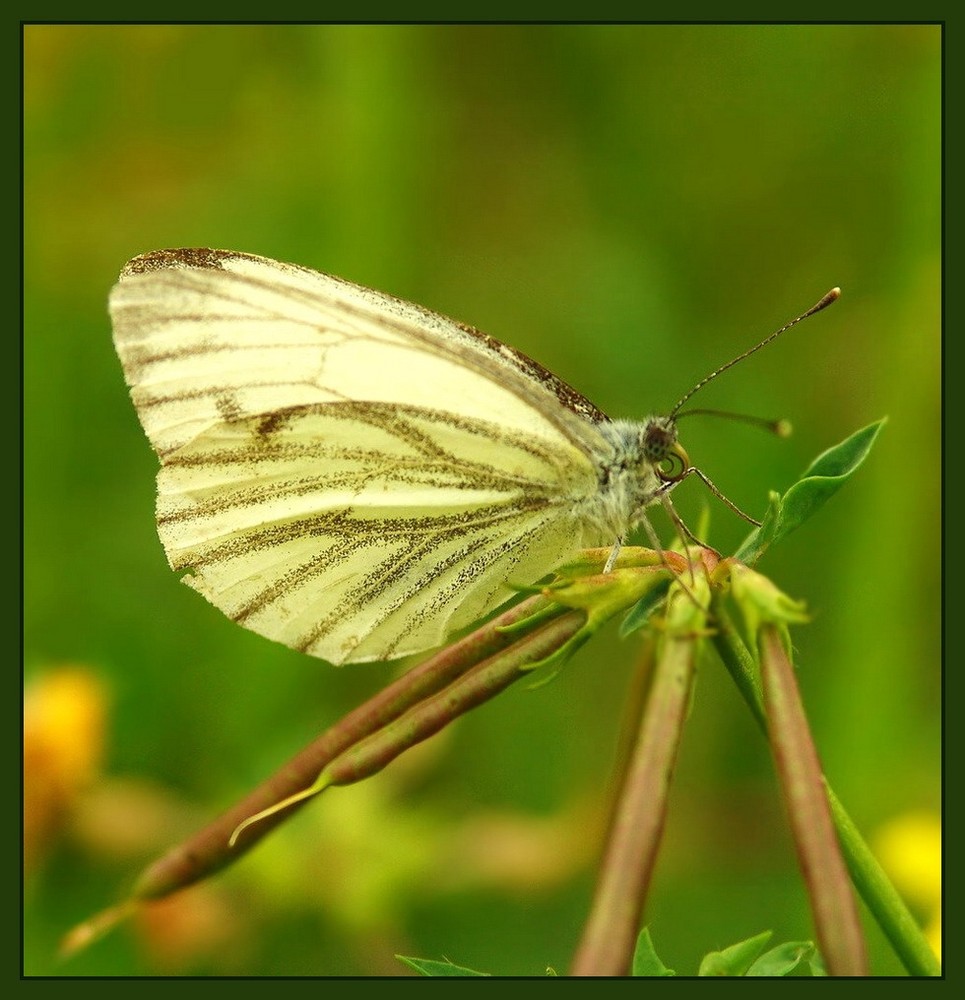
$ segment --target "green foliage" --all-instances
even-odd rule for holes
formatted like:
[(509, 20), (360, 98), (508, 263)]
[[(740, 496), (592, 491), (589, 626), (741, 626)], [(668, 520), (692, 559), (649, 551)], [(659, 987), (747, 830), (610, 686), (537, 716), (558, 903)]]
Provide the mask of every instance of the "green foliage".
[(759, 957), (772, 936), (772, 931), (766, 931), (756, 936), (737, 943), (723, 950), (710, 952), (702, 959), (699, 969), (699, 976), (738, 976), (745, 975), (750, 967)]
[(490, 973), (479, 972), (468, 968), (459, 966), (447, 961), (442, 961), (409, 957), (397, 955), (397, 959), (423, 976), (428, 977), (487, 977)]
[(747, 563), (754, 563), (773, 545), (793, 532), (818, 511), (848, 480), (861, 465), (869, 453), (886, 420), (882, 419), (861, 429), (839, 444), (828, 449), (815, 459), (796, 483), (781, 497), (773, 493), (762, 525), (753, 531), (735, 553), (735, 557)]
[[(821, 976), (825, 974), (818, 954), (812, 942), (787, 942), (764, 952), (765, 947), (772, 937), (772, 931), (766, 931), (721, 950), (707, 953), (701, 961), (696, 975), (700, 977), (784, 977), (796, 974)], [(676, 977), (677, 973), (665, 965), (657, 953), (648, 929), (641, 929), (634, 955), (631, 976), (636, 977)], [(450, 962), (400, 956), (395, 957), (422, 975), (428, 977), (475, 977), (491, 975), (455, 965)]]
[(676, 975), (675, 971), (666, 967), (658, 955), (652, 941), (648, 928), (644, 927), (640, 932), (633, 958), (632, 967), (632, 975), (642, 977), (671, 977)]

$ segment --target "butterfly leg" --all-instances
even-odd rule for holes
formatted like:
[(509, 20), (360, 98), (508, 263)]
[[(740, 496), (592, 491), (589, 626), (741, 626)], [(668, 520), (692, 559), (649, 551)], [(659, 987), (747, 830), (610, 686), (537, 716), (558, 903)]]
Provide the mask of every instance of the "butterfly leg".
[(722, 558), (721, 553), (695, 535), (687, 526), (674, 507), (668, 494), (663, 494), (660, 499), (668, 515), (674, 524), (682, 541), (689, 541), (712, 552), (718, 559)]
[(605, 564), (603, 572), (608, 573), (611, 571), (626, 539), (622, 536), (616, 539)]

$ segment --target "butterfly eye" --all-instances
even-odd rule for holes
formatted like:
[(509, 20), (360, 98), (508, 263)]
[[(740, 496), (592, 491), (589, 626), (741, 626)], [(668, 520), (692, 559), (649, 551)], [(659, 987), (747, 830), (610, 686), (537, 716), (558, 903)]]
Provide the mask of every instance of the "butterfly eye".
[(690, 467), (689, 457), (680, 444), (674, 443), (667, 453), (656, 466), (656, 474), (663, 481), (668, 483), (682, 480)]

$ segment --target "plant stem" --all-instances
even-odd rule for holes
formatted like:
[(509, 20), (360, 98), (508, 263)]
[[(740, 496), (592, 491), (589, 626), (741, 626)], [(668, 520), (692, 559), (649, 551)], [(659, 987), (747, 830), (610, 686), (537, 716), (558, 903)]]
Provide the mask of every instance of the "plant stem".
[[(883, 870), (828, 782), (824, 779), (833, 819), (846, 865), (856, 888), (910, 974), (920, 976), (941, 976), (941, 966), (919, 926)], [(720, 601), (715, 601), (713, 611), (715, 630), (712, 641), (763, 733), (767, 730), (764, 706), (755, 662), (742, 640), (736, 627)]]
[(942, 975), (941, 964), (915, 920), (831, 788), (825, 783), (828, 799), (845, 858), (852, 880), (909, 973), (914, 976), (937, 977)]
[[(458, 716), (494, 696), (517, 679), (529, 676), (532, 667), (564, 646), (586, 623), (585, 612), (565, 609), (539, 595), (525, 601), (420, 664), (339, 721), (248, 796), (203, 829), (162, 856), (141, 873), (127, 899), (83, 922), (65, 936), (60, 950), (64, 958), (77, 952), (112, 929), (141, 903), (166, 896), (211, 875), (235, 861), (276, 826), (304, 804), (312, 794), (331, 784), (345, 784), (375, 773), (409, 747), (433, 734)], [(353, 756), (350, 751), (358, 745), (362, 750)]]
[(819, 945), (830, 975), (839, 976), (866, 976), (868, 972), (867, 954), (854, 897), (835, 834), (818, 758), (810, 732), (791, 663), (784, 648), (781, 633), (776, 625), (764, 624), (759, 633), (764, 699), (772, 748), (793, 833), (800, 865), (809, 893)]
[(324, 768), (318, 780), (328, 786), (350, 785), (375, 774), (407, 749), (428, 738), (459, 716), (488, 700), (528, 673), (528, 668), (556, 651), (583, 626), (586, 617), (582, 612), (571, 610), (547, 623), (530, 635), (518, 636), (514, 644), (474, 666), (440, 691), (412, 706), (407, 712), (347, 749)]
[[(696, 631), (682, 632), (669, 630), (658, 639), (660, 647), (650, 689), (641, 713), (637, 738), (625, 773), (621, 791), (613, 816), (591, 910), (571, 968), (572, 976), (620, 976), (628, 973), (665, 820), (669, 785), (690, 697), (696, 648)], [(685, 594), (677, 597), (687, 604), (687, 612), (692, 616), (693, 610)]]

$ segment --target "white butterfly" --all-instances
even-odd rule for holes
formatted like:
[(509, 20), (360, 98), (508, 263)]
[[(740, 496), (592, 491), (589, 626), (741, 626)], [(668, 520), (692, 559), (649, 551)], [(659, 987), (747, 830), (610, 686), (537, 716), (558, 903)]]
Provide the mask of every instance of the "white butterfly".
[[(201, 248), (150, 252), (127, 263), (109, 299), (115, 342), (141, 423), (160, 459), (156, 522), (171, 567), (230, 618), (260, 634), (335, 663), (384, 659), (431, 648), (512, 596), (508, 583), (531, 583), (587, 546), (618, 546), (651, 504), (662, 499), (690, 469), (670, 417), (616, 423), (566, 383), (521, 353), (463, 324), (387, 295), (312, 270), (242, 253)], [(676, 459), (676, 475), (663, 467)]]

